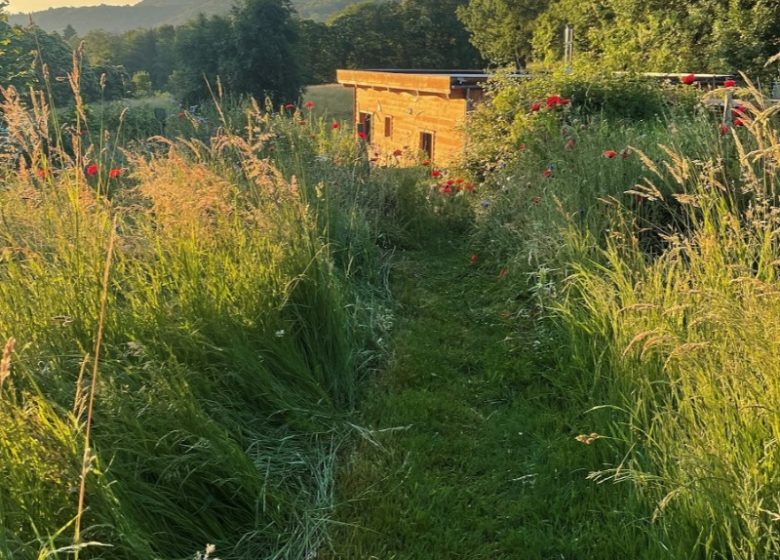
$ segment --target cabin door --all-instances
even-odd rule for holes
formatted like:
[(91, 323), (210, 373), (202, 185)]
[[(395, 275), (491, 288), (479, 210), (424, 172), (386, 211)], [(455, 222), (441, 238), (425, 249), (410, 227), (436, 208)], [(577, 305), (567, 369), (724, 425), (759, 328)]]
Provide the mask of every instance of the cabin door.
[(371, 113), (361, 112), (359, 113), (358, 132), (360, 133), (364, 133), (366, 140), (370, 143), (372, 139), (372, 117)]
[(420, 137), (420, 149), (428, 160), (430, 161), (433, 159), (434, 137), (433, 133), (425, 132), (421, 132)]

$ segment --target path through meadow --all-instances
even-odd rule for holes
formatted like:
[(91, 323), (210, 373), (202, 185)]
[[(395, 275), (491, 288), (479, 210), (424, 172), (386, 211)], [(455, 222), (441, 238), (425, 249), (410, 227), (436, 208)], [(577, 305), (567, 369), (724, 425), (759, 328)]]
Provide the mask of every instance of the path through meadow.
[[(393, 268), (393, 284), (398, 310), (393, 359), (388, 369), (368, 390), (359, 418), (371, 434), (345, 458), (338, 486), (340, 507), (329, 559), (479, 559), (616, 558), (631, 551), (615, 549), (613, 535), (603, 527), (612, 515), (620, 517), (619, 507), (604, 502), (596, 485), (586, 480), (589, 467), (588, 448), (573, 438), (580, 413), (567, 407), (566, 397), (556, 386), (549, 351), (539, 347), (525, 294), (513, 293), (498, 269), (486, 263), (471, 264), (471, 253), (463, 242), (442, 242), (421, 251), (402, 253)], [(570, 464), (572, 448), (581, 449), (583, 466)]]

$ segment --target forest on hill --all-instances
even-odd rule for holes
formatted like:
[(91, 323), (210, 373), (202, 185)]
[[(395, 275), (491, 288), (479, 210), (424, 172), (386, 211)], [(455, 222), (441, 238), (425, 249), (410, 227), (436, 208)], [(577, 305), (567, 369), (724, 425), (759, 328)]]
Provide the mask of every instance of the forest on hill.
[[(121, 6), (100, 5), (83, 7), (68, 7), (54, 8), (29, 14), (12, 14), (9, 19), (12, 24), (27, 25), (30, 19), (37, 25), (48, 32), (62, 31), (68, 25), (72, 26), (78, 33), (83, 34), (96, 30), (118, 33), (141, 28), (153, 28), (168, 25), (178, 26), (185, 23), (201, 13), (208, 15), (223, 15), (229, 12), (236, 0), (142, 0), (135, 5)], [(361, 0), (293, 0), (293, 5), (300, 17), (322, 22), (344, 8)]]

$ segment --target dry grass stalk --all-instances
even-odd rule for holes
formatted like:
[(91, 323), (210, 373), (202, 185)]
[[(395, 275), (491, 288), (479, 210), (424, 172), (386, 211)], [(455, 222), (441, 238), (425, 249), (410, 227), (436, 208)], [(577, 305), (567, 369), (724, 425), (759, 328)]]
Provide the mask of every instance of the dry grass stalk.
[(7, 340), (0, 363), (0, 399), (2, 399), (2, 394), (4, 383), (10, 375), (10, 366), (11, 358), (15, 345), (15, 339), (12, 337)]
[(109, 286), (111, 266), (116, 235), (116, 217), (112, 225), (108, 245), (102, 282), (102, 288), (97, 331), (90, 389), (87, 399), (87, 415), (85, 429), (84, 443), (77, 512), (74, 532), (75, 560), (79, 558), (79, 547), (81, 543), (81, 523), (84, 511), (86, 487), (86, 479), (92, 463), (91, 450), (90, 446), (91, 428), (99, 369), (99, 363)]

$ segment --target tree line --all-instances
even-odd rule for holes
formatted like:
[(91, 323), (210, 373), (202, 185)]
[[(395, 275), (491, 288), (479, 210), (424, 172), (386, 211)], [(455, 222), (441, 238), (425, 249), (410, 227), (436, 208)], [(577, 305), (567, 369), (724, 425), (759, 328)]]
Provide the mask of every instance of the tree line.
[(560, 60), (563, 54), (563, 29), (568, 23), (575, 31), (575, 53), (582, 59), (597, 64), (604, 70), (731, 73), (743, 71), (754, 77), (777, 78), (777, 66), (766, 67), (765, 62), (780, 50), (780, 0), (688, 0), (684, 2), (665, 0), (471, 0), (467, 5), (459, 8), (459, 15), (471, 34), (472, 41), (493, 65), (516, 64), (523, 67), (531, 61), (548, 64)]
[[(113, 98), (168, 90), (183, 102), (192, 103), (211, 97), (210, 87), (219, 79), (225, 91), (277, 101), (295, 99), (303, 85), (332, 82), (337, 68), (477, 68), (510, 65), (525, 69), (530, 63), (549, 64), (561, 60), (563, 26), (575, 27), (575, 56), (609, 70), (733, 73), (740, 70), (759, 77), (777, 77), (776, 68), (766, 68), (763, 63), (780, 49), (780, 0), (692, 0), (683, 3), (666, 0), (379, 0), (352, 4), (325, 23), (299, 18), (289, 0), (239, 0), (228, 15), (199, 16), (184, 25), (135, 30), (119, 34), (93, 31), (80, 38), (71, 27), (50, 35), (35, 27), (10, 26), (2, 17), (5, 0), (0, 0), (0, 83), (23, 89), (44, 85), (44, 65), (51, 76), (62, 77), (71, 69), (71, 51), (83, 44), (82, 82), (86, 98)], [(51, 80), (54, 98), (66, 96), (67, 82)]]
[[(62, 76), (70, 70), (72, 49), (84, 48), (84, 77), (97, 84), (99, 75), (107, 74), (112, 87), (95, 93), (109, 99), (133, 94), (143, 96), (155, 91), (169, 91), (184, 103), (194, 103), (210, 97), (217, 78), (225, 90), (234, 94), (281, 100), (296, 99), (302, 85), (333, 82), (337, 68), (394, 67), (403, 68), (482, 67), (484, 62), (455, 11), (468, 0), (385, 0), (351, 5), (326, 23), (298, 18), (289, 0), (240, 0), (228, 15), (199, 16), (183, 25), (134, 30), (123, 33), (92, 31), (80, 37), (70, 25), (60, 33), (47, 33), (36, 27), (10, 26), (2, 21), (4, 35), (14, 38), (14, 48), (0, 55), (0, 79), (18, 86), (43, 86), (37, 45), (43, 43), (45, 61), (52, 75)], [(6, 59), (15, 59), (13, 66), (26, 68), (12, 80), (6, 80)], [(58, 81), (58, 88), (63, 89), (66, 83)]]

